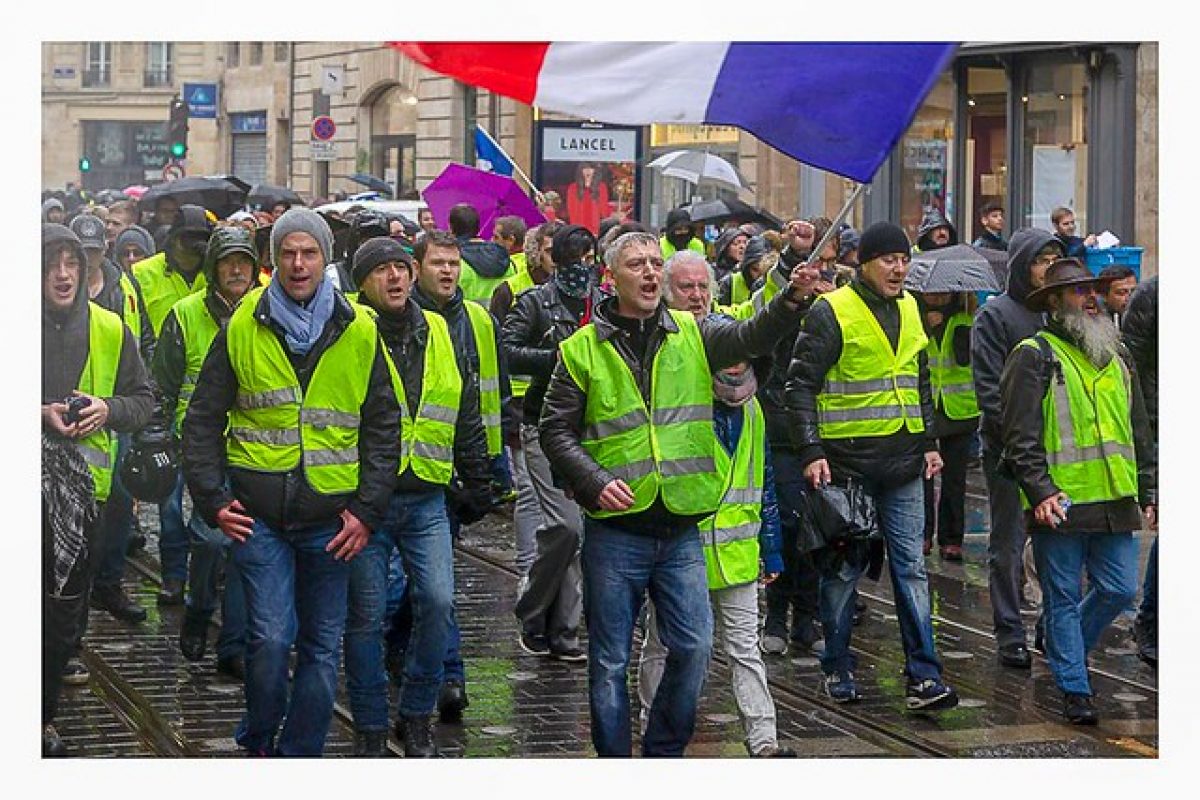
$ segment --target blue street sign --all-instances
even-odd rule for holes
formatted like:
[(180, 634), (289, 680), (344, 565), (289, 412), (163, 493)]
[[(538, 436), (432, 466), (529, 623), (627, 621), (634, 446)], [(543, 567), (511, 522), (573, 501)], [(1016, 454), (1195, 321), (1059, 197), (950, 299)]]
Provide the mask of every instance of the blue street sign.
[(217, 83), (183, 83), (183, 98), (188, 106), (188, 117), (195, 119), (217, 119)]

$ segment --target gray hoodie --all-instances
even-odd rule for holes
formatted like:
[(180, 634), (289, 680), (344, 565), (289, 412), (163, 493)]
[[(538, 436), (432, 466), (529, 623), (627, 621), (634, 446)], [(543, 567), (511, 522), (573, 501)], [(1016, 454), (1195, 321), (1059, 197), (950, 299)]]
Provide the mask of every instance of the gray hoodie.
[(1009, 245), (1008, 284), (1004, 294), (989, 299), (976, 314), (971, 336), (971, 361), (977, 398), (982, 415), (981, 428), (985, 446), (999, 453), (1001, 438), (1001, 406), (1000, 377), (1009, 354), (1020, 341), (1033, 335), (1044, 326), (1044, 315), (1027, 307), (1024, 302), (1031, 291), (1031, 266), (1038, 252), (1048, 244), (1054, 243), (1061, 248), (1053, 233), (1040, 229), (1026, 228), (1015, 232)]

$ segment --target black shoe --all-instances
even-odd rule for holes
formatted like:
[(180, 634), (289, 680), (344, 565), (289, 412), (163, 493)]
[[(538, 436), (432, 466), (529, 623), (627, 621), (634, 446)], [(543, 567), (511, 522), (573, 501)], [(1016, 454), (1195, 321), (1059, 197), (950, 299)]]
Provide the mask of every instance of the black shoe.
[(853, 626), (857, 626), (861, 625), (867, 611), (867, 605), (865, 601), (857, 600), (855, 604), (855, 610), (853, 615), (852, 624)]
[(45, 758), (61, 758), (68, 756), (68, 749), (53, 724), (45, 724), (43, 730), (42, 756)]
[(182, 624), (179, 640), (180, 649), (185, 658), (193, 662), (202, 660), (206, 654), (207, 633), (208, 625), (206, 619), (185, 614)]
[(433, 725), (431, 717), (427, 716), (409, 717), (402, 716), (398, 719), (395, 728), (397, 736), (404, 744), (404, 753), (406, 758), (437, 758), (441, 756), (434, 739)]
[(518, 643), (520, 647), (525, 653), (536, 656), (545, 656), (550, 655), (551, 651), (547, 638), (543, 635), (520, 632), (518, 639)]
[(133, 601), (119, 584), (114, 586), (95, 586), (91, 593), (90, 606), (95, 609), (105, 611), (118, 620), (130, 623), (139, 623), (145, 620), (147, 616), (147, 612)]
[(1020, 643), (999, 646), (998, 653), (999, 662), (1004, 666), (1023, 669), (1030, 669), (1032, 661), (1030, 653), (1026, 646)]
[(389, 753), (388, 746), (388, 732), (384, 731), (355, 731), (354, 751), (353, 755), (357, 757), (378, 758), (388, 757)]
[(579, 663), (587, 661), (587, 654), (585, 650), (577, 644), (559, 649), (550, 649), (550, 656), (557, 660), (572, 663)]
[(218, 657), (216, 661), (216, 671), (221, 674), (234, 678), (239, 681), (244, 681), (245, 677), (245, 662), (243, 657), (239, 655), (227, 657)]
[(176, 579), (165, 579), (157, 596), (157, 604), (160, 606), (178, 606), (184, 604), (184, 582)]
[(1138, 655), (1141, 660), (1153, 668), (1157, 668), (1157, 627), (1155, 623), (1146, 623), (1140, 615), (1135, 621), (1133, 628), (1133, 637), (1137, 646)]
[(87, 668), (78, 657), (71, 657), (65, 666), (63, 672), (62, 680), (64, 684), (78, 686), (87, 684), (90, 678), (90, 674)]
[(464, 684), (461, 680), (452, 679), (444, 681), (439, 693), (438, 702), (439, 719), (444, 722), (461, 722), (463, 712), (469, 705), (469, 700), (466, 693)]
[(126, 550), (126, 556), (134, 556), (139, 552), (145, 549), (147, 542), (145, 535), (139, 532), (135, 532), (128, 540)]
[(1038, 625), (1035, 629), (1034, 639), (1032, 649), (1040, 653), (1045, 654), (1045, 640), (1044, 629)]
[(1091, 695), (1067, 693), (1064, 700), (1064, 717), (1073, 724), (1090, 726), (1098, 724), (1099, 714), (1095, 707)]

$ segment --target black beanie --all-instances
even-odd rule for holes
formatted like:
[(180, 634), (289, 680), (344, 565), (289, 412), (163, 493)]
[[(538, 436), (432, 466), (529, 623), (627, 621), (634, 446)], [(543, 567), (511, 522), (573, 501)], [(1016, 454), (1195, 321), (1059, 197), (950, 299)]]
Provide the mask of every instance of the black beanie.
[(411, 257), (398, 242), (389, 237), (373, 237), (361, 243), (354, 255), (351, 275), (356, 287), (361, 287), (362, 282), (373, 269), (384, 263), (395, 261), (407, 265), (411, 277), (413, 269), (413, 262)]
[(910, 254), (911, 246), (907, 236), (902, 228), (890, 222), (882, 221), (871, 225), (862, 233), (859, 245), (859, 264), (865, 264), (871, 260), (880, 256), (893, 253)]

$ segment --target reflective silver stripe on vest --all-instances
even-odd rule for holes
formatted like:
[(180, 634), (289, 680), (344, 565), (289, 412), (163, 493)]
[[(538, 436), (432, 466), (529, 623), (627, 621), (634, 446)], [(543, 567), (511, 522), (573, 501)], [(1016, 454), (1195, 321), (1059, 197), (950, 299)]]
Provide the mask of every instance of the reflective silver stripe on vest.
[(637, 429), (649, 423), (645, 409), (637, 408), (632, 411), (614, 419), (599, 421), (586, 426), (581, 437), (585, 440), (595, 440)]
[(358, 429), (361, 419), (358, 414), (329, 409), (309, 408), (301, 408), (300, 413), (301, 422), (317, 428), (334, 427), (353, 428)]
[(500, 387), (499, 378), (480, 378), (479, 383), (479, 389), (481, 393), (492, 392), (498, 391)]
[(501, 426), (501, 416), (498, 412), (494, 414), (481, 414), (483, 425), (487, 428), (493, 428)]
[(679, 407), (655, 409), (653, 413), (653, 421), (655, 425), (677, 424), (691, 422), (711, 422), (712, 417), (711, 404), (680, 406)]
[(1076, 445), (1074, 426), (1071, 418), (1068, 392), (1065, 384), (1059, 384), (1056, 379), (1052, 383), (1055, 405), (1055, 413), (1058, 426), (1061, 450), (1054, 452), (1047, 452), (1047, 462), (1051, 465), (1065, 465), (1094, 460), (1102, 460), (1110, 456), (1119, 456), (1136, 462), (1135, 450), (1132, 446), (1113, 442), (1105, 442), (1095, 445), (1080, 447)]
[(304, 450), (303, 455), (305, 467), (329, 466), (350, 464), (358, 461), (359, 455), (357, 448), (347, 448), (336, 450), (323, 449), (313, 450)]
[(882, 420), (903, 418), (903, 406), (889, 405), (887, 406), (877, 406), (855, 409), (823, 410), (818, 412), (819, 421), (827, 423), (869, 420)]
[(614, 467), (608, 467), (609, 471), (617, 478), (629, 483), (647, 476), (654, 472), (654, 463), (653, 459), (646, 459), (632, 463)]
[(723, 501), (726, 504), (746, 504), (758, 505), (762, 504), (763, 489), (754, 487), (741, 489), (731, 489), (724, 494)]
[(757, 537), (762, 524), (761, 520), (728, 528), (716, 528), (713, 532), (713, 540), (716, 544), (720, 544)]
[(456, 422), (458, 413), (456, 409), (441, 405), (430, 403), (426, 403), (421, 408), (419, 412), (420, 416), (428, 420), (452, 424)]
[(453, 462), (453, 451), (451, 447), (447, 447), (418, 441), (413, 443), (412, 458), (420, 458), (443, 462)]
[(830, 394), (855, 394), (888, 391), (894, 388), (905, 389), (918, 389), (918, 377), (910, 375), (897, 375), (894, 384), (890, 378), (864, 380), (858, 381), (826, 381), (821, 393)]
[(972, 380), (966, 380), (968, 381), (950, 382), (943, 383), (940, 388), (943, 393), (966, 393), (974, 390), (974, 385)]
[(186, 374), (183, 376), (182, 383), (183, 386), (195, 385), (197, 382), (198, 375)]
[(299, 387), (286, 387), (281, 389), (255, 393), (245, 393), (239, 392), (236, 398), (236, 406), (240, 409), (245, 410), (269, 408), (292, 403), (301, 403), (302, 399)]
[(233, 427), (228, 431), (231, 438), (247, 443), (281, 446), (300, 445), (301, 441), (300, 432), (296, 429), (255, 429), (239, 427)]
[(109, 469), (111, 465), (111, 456), (107, 451), (103, 451), (81, 442), (76, 442), (76, 448), (81, 455), (84, 461), (90, 466), (98, 469), (105, 470)]
[(659, 470), (664, 478), (678, 477), (685, 475), (712, 473), (716, 471), (715, 460), (711, 457), (694, 457), (688, 458), (662, 461)]

